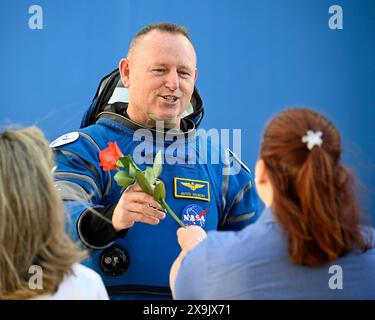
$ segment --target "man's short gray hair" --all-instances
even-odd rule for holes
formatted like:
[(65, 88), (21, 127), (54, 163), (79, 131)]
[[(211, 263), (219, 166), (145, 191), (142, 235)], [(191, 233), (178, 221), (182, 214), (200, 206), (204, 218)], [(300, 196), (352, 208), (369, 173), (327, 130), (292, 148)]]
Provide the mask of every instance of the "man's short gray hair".
[(136, 33), (131, 42), (129, 47), (128, 54), (129, 56), (130, 51), (134, 48), (139, 39), (143, 36), (154, 30), (157, 30), (163, 32), (174, 34), (180, 34), (184, 36), (192, 43), (189, 31), (186, 27), (176, 24), (164, 22), (159, 22), (161, 23), (156, 23), (150, 24), (144, 27)]

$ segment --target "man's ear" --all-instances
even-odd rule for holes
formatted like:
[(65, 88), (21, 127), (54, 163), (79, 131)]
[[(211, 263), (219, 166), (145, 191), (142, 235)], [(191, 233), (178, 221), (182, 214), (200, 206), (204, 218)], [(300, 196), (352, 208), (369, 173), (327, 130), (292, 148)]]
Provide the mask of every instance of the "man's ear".
[(129, 66), (129, 60), (126, 58), (124, 58), (120, 60), (119, 65), (119, 70), (121, 78), (123, 84), (125, 88), (129, 87), (129, 77), (130, 73)]
[(195, 82), (198, 76), (198, 70), (199, 69), (195, 68), (194, 80)]

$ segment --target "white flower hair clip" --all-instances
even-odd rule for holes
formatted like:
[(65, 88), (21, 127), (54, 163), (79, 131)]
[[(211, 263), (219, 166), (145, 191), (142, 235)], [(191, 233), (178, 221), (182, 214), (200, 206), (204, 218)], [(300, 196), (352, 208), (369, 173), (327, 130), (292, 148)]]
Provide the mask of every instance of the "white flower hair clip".
[(307, 143), (307, 148), (311, 151), (314, 146), (318, 146), (321, 147), (321, 146), (323, 142), (322, 137), (322, 133), (321, 131), (317, 131), (315, 132), (311, 130), (308, 130), (306, 135), (302, 137), (302, 141), (303, 143)]

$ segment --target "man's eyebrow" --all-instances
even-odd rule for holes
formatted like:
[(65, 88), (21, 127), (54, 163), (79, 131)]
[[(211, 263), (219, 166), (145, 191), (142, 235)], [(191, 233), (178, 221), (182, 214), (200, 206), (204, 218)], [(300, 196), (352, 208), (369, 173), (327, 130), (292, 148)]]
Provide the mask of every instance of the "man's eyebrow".
[(191, 70), (195, 68), (192, 68), (186, 65), (182, 65), (177, 67), (179, 68), (177, 69), (186, 69)]
[[(149, 66), (152, 68), (157, 67), (163, 67), (168, 68), (169, 66), (168, 64), (164, 63), (153, 63)], [(192, 70), (195, 68), (192, 68), (186, 65), (181, 65), (177, 66), (177, 69), (181, 69)]]

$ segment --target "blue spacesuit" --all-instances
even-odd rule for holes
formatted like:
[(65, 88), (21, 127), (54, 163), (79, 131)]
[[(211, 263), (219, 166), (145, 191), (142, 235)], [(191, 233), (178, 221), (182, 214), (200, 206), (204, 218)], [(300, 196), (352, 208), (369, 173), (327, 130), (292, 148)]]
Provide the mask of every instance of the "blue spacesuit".
[[(126, 103), (107, 104), (105, 110), (97, 114), (95, 123), (79, 130), (62, 136), (50, 144), (55, 149), (57, 169), (55, 175), (56, 187), (62, 196), (71, 220), (74, 237), (82, 242), (90, 251), (90, 256), (84, 263), (101, 275), (112, 299), (155, 299), (171, 298), (169, 287), (169, 272), (172, 263), (180, 251), (177, 241), (176, 231), (180, 225), (169, 215), (157, 225), (137, 223), (129, 229), (116, 233), (110, 223), (113, 211), (121, 195), (121, 189), (112, 178), (116, 171), (103, 171), (99, 164), (98, 152), (108, 147), (107, 142), (116, 142), (124, 155), (133, 155), (136, 148), (141, 144), (150, 146), (154, 156), (157, 150), (155, 137), (161, 133), (164, 137), (165, 132), (157, 132), (157, 129), (149, 129), (153, 136), (137, 141), (134, 137), (134, 132), (144, 128), (127, 117), (126, 110)], [(173, 141), (163, 141), (162, 149), (167, 155), (172, 143), (191, 149), (181, 157), (185, 157), (183, 164), (172, 164), (164, 163), (160, 178), (166, 185), (166, 201), (179, 218), (186, 224), (196, 224), (207, 230), (238, 230), (256, 220), (258, 204), (251, 173), (236, 159), (231, 157), (232, 163), (226, 164), (221, 161), (217, 164), (189, 163), (188, 158), (194, 156), (198, 159), (203, 147), (209, 153), (211, 149), (211, 140), (204, 141), (195, 134), (196, 124), (202, 119), (203, 107), (196, 89), (191, 100), (192, 113), (181, 120), (181, 130), (173, 133), (178, 138)], [(232, 165), (241, 166), (237, 175), (230, 175)], [(92, 208), (107, 218), (107, 222), (93, 212)], [(145, 170), (146, 164), (138, 164), (141, 170)], [(215, 150), (225, 151), (215, 145)], [(175, 157), (180, 160), (181, 154)]]

